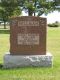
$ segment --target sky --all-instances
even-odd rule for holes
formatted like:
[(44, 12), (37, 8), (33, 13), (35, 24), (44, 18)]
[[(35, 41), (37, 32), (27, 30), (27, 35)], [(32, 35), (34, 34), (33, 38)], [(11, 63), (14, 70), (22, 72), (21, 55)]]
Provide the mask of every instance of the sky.
[[(47, 23), (54, 23), (56, 21), (60, 22), (60, 12), (56, 11), (52, 12), (54, 13), (49, 13), (46, 17), (44, 14), (40, 17), (44, 17), (47, 18)], [(23, 16), (27, 16), (27, 14), (23, 12), (22, 11), (23, 15), (22, 13)]]
[(60, 22), (60, 12), (56, 11), (52, 12), (54, 13), (49, 13), (47, 16), (43, 15), (42, 16), (42, 17), (46, 17), (47, 19), (47, 23), (53, 23), (57, 21)]

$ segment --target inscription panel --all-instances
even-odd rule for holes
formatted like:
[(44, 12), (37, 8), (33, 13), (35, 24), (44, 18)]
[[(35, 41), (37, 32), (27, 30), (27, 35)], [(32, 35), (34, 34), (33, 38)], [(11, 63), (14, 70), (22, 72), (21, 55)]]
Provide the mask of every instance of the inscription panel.
[(31, 33), (27, 34), (20, 34), (22, 33), (18, 34), (17, 41), (18, 45), (39, 45), (39, 34), (29, 34)]

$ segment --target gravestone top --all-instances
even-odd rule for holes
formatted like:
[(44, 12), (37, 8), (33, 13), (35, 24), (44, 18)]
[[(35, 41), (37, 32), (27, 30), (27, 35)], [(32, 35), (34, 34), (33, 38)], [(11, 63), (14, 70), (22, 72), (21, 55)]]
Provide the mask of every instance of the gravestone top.
[(10, 53), (13, 55), (42, 55), (46, 54), (46, 29), (47, 23), (46, 18), (39, 17), (29, 16), (23, 16), (21, 17), (16, 17), (11, 19), (10, 28)]

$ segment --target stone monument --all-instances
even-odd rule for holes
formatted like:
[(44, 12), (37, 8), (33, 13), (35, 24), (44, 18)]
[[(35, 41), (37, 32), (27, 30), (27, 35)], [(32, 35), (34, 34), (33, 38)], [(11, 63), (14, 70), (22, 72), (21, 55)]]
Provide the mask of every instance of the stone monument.
[(24, 16), (20, 17), (16, 17), (11, 19), (10, 26), (10, 53), (5, 55), (4, 58), (4, 67), (8, 68), (17, 67), (32, 66), (52, 66), (52, 55), (46, 52), (46, 36), (47, 28), (46, 30), (47, 25), (47, 21), (46, 18), (37, 17), (31, 16)]

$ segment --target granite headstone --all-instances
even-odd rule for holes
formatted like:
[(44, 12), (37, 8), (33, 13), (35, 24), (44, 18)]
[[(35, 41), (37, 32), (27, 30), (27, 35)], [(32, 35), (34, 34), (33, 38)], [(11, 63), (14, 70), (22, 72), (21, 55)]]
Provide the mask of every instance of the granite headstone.
[(47, 23), (46, 22), (46, 18), (37, 17), (23, 16), (25, 17), (20, 17), (12, 18), (10, 26), (10, 53), (13, 55), (42, 55), (46, 54), (46, 27)]

